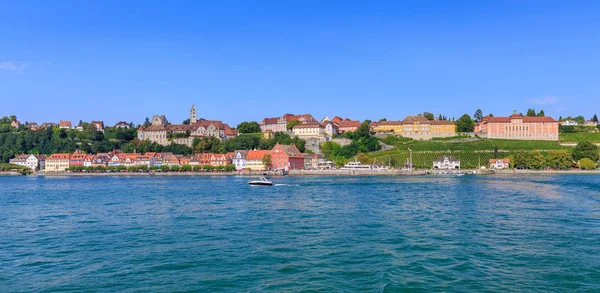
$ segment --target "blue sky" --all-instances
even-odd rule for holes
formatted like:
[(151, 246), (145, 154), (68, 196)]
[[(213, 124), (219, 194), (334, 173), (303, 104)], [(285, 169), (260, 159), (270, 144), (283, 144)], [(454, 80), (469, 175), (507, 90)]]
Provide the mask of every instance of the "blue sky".
[(600, 4), (596, 1), (289, 1), (0, 1), (0, 115), (16, 114), (21, 121), (102, 120), (109, 124), (122, 120), (140, 122), (154, 114), (164, 114), (175, 124), (187, 118), (191, 104), (196, 104), (199, 117), (222, 120), (231, 124), (289, 113), (311, 113), (317, 118), (336, 115), (358, 119), (398, 119), (426, 111), (457, 118), (464, 113), (473, 114), (477, 108), (496, 116), (511, 115), (513, 108), (526, 113), (527, 108), (544, 109), (546, 114), (554, 116), (583, 115), (587, 118), (600, 111)]

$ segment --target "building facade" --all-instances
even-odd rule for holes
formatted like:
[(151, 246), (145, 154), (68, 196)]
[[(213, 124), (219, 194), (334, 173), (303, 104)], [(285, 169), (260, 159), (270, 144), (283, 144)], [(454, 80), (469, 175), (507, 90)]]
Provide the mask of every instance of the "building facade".
[(522, 116), (514, 114), (508, 117), (493, 117), (485, 116), (480, 122), (475, 125), (475, 133), (482, 137), (493, 139), (530, 140), (542, 140), (557, 141), (559, 138), (559, 127), (558, 122), (551, 117), (536, 117)]
[(303, 169), (304, 165), (304, 158), (302, 154), (295, 145), (284, 145), (276, 144), (271, 151), (272, 168), (277, 169), (286, 170)]
[(232, 162), (236, 167), (236, 170), (242, 170), (246, 168), (246, 157), (248, 153), (248, 151), (246, 150), (235, 150), (234, 153), (233, 157)]
[(286, 114), (280, 117), (266, 118), (262, 120), (259, 124), (262, 132), (267, 132), (265, 131), (270, 130), (273, 132), (283, 132), (287, 131), (287, 123), (291, 121), (299, 121), (305, 123), (317, 122), (312, 115), (308, 114), (295, 115), (293, 114)]
[(452, 156), (446, 157), (448, 156), (443, 156), (445, 157), (440, 157), (436, 160), (433, 163), (433, 169), (443, 169), (447, 170), (456, 169), (460, 169), (460, 161), (454, 157)]
[(510, 166), (510, 159), (489, 159), (489, 168), (492, 169), (508, 169)]
[(56, 154), (53, 154), (46, 158), (45, 171), (48, 172), (62, 172), (69, 168), (69, 164), (70, 154), (66, 153), (60, 153)]

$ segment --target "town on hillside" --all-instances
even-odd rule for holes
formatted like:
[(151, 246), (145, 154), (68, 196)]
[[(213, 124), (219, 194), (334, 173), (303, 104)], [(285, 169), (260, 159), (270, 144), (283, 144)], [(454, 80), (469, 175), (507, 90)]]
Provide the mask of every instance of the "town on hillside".
[(595, 169), (598, 161), (599, 126), (597, 116), (587, 120), (580, 116), (555, 119), (529, 108), (526, 115), (515, 111), (509, 116), (484, 115), (478, 109), (473, 117), (466, 114), (457, 119), (449, 119), (441, 114), (437, 117), (428, 112), (395, 120), (360, 121), (336, 116), (317, 119), (310, 114), (287, 114), (277, 117), (267, 117), (257, 122), (242, 122), (234, 128), (222, 121), (198, 118), (196, 107), (192, 105), (188, 118), (180, 124), (170, 123), (164, 115), (155, 115), (140, 125), (121, 121), (112, 126), (107, 126), (101, 121), (80, 122), (75, 125), (68, 121), (38, 123), (34, 122), (21, 123), (15, 116), (3, 117), (0, 123), (0, 157), (2, 161), (37, 172), (126, 171), (207, 171), (322, 170), (348, 167), (347, 163), (355, 161), (367, 167), (442, 169), (503, 169), (514, 168), (537, 169), (567, 169), (572, 168)]

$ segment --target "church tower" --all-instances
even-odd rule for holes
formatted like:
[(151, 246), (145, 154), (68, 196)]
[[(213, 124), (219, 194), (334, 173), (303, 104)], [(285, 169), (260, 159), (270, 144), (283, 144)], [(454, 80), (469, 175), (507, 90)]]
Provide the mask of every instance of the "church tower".
[(195, 105), (192, 105), (192, 107), (190, 111), (190, 124), (196, 123), (197, 122), (197, 118)]

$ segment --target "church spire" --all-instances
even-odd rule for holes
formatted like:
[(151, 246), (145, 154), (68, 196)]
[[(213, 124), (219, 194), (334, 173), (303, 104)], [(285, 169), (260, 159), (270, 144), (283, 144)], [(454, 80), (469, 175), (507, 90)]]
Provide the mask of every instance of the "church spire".
[(190, 112), (190, 124), (196, 123), (197, 121), (196, 109), (194, 104), (193, 104), (191, 109)]

